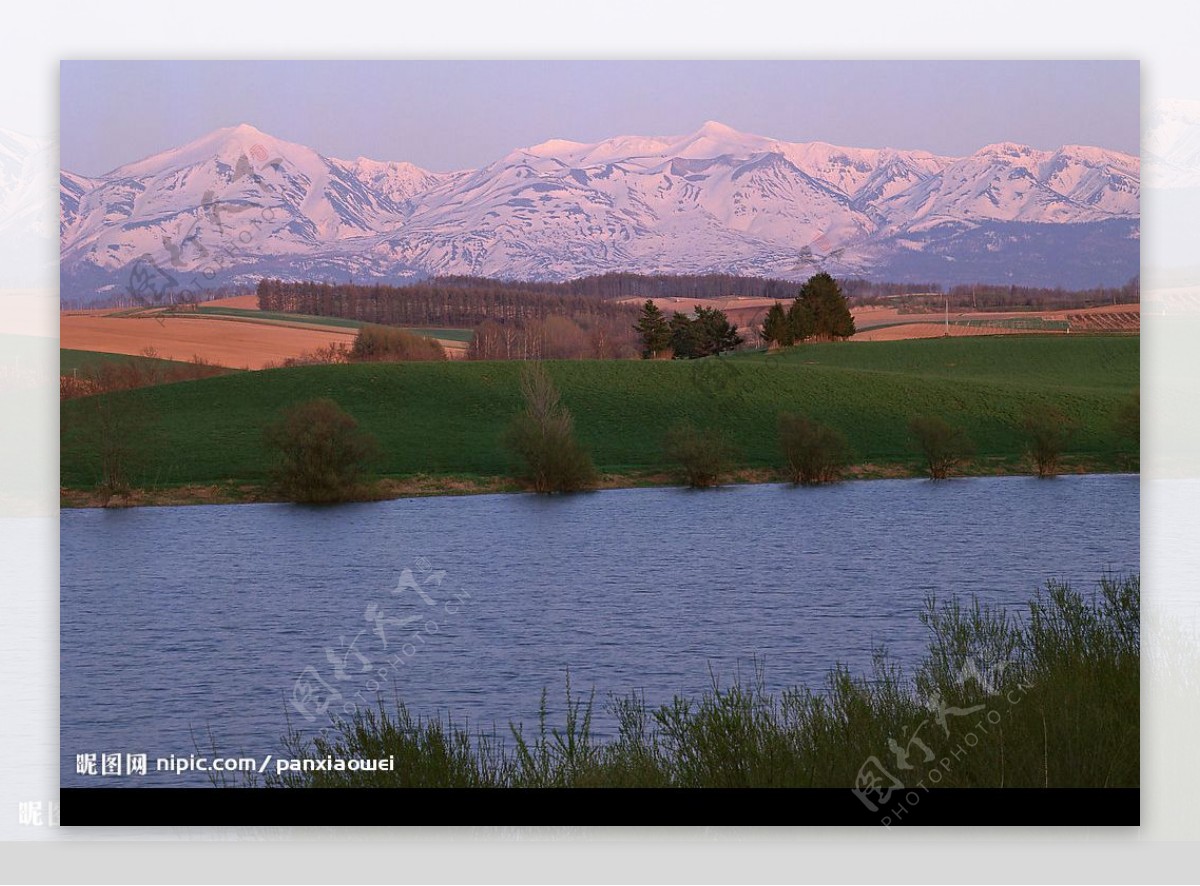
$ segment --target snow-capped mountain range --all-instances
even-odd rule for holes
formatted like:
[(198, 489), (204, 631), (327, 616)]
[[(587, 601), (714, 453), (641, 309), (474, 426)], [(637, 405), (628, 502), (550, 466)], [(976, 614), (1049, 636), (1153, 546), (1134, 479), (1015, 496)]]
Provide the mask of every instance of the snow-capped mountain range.
[(132, 292), (158, 298), (227, 283), (253, 284), (260, 276), (388, 282), (449, 273), (555, 281), (609, 271), (656, 273), (732, 273), (802, 279), (819, 270), (897, 281), (990, 282), (1078, 287), (1124, 282), (1138, 272), (1140, 165), (1136, 156), (1079, 145), (1046, 152), (1011, 143), (992, 144), (960, 159), (911, 150), (847, 148), (821, 143), (789, 143), (709, 122), (684, 137), (621, 136), (590, 144), (556, 139), (515, 151), (477, 170), (434, 173), (408, 163), (334, 159), (243, 125), (217, 130), (183, 146), (125, 165), (96, 178), (61, 171), (61, 268), (64, 299)]

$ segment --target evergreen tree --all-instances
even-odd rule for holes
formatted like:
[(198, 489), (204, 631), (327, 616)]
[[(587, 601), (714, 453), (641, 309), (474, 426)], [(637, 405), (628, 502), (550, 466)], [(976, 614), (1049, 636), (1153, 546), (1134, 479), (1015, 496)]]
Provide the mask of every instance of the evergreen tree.
[(684, 313), (674, 312), (669, 323), (670, 333), (670, 344), (675, 359), (691, 359), (700, 355), (698, 351), (696, 331), (692, 322)]
[(697, 307), (692, 318), (678, 312), (674, 313), (670, 321), (671, 341), (675, 359), (688, 359), (711, 356), (736, 349), (744, 340), (725, 313), (715, 308)]
[(820, 273), (810, 278), (801, 288), (800, 295), (793, 307), (793, 312), (798, 314), (794, 321), (798, 332), (807, 331), (808, 318), (802, 316), (805, 309), (811, 316), (811, 332), (807, 335), (797, 335), (798, 340), (809, 337), (831, 338), (847, 338), (855, 334), (855, 325), (846, 298), (837, 282), (827, 273)]
[(718, 309), (712, 308), (697, 307), (692, 324), (695, 330), (697, 356), (710, 356), (733, 350), (744, 340), (737, 332), (736, 327), (730, 323), (726, 314)]
[(775, 302), (767, 313), (762, 326), (762, 339), (768, 343), (783, 347), (794, 345), (795, 337), (792, 325), (789, 321), (787, 313), (780, 302)]
[(811, 304), (801, 297), (797, 297), (789, 309), (787, 315), (789, 331), (793, 343), (799, 343), (814, 336), (816, 332), (816, 326), (815, 315)]
[(643, 307), (637, 323), (634, 327), (641, 337), (643, 359), (652, 359), (671, 345), (672, 337), (672, 329), (662, 311), (648, 298)]

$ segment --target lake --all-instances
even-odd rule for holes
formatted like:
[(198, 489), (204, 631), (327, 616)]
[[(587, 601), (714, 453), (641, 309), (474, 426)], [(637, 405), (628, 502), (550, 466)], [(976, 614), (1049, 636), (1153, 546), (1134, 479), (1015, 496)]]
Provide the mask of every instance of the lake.
[[(1062, 578), (1089, 590), (1104, 573), (1139, 569), (1139, 478), (1135, 475), (1088, 475), (1044, 481), (1023, 477), (849, 482), (819, 489), (759, 484), (699, 492), (673, 488), (616, 490), (566, 497), (498, 495), (429, 498), (324, 507), (279, 504), (64, 510), (61, 515), (61, 774), (63, 786), (208, 785), (204, 775), (154, 773), (154, 758), (211, 752), (210, 735), (221, 755), (277, 755), (288, 723), (312, 735), (334, 712), (400, 695), (415, 712), (506, 731), (510, 720), (535, 727), (543, 688), (553, 724), (561, 724), (567, 670), (575, 693), (596, 692), (596, 731), (612, 730), (605, 699), (637, 692), (653, 703), (761, 674), (768, 691), (802, 683), (818, 689), (836, 662), (863, 673), (880, 645), (906, 667), (915, 664), (927, 641), (918, 617), (925, 595), (970, 597), (1018, 608), (1049, 578)], [(142, 779), (77, 776), (76, 754), (148, 753), (151, 773)]]

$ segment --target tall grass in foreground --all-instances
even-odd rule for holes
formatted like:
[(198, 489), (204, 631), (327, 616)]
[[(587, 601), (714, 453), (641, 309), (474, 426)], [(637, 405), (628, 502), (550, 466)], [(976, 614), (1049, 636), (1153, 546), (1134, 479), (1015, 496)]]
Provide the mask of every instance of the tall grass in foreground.
[(420, 720), (399, 703), (394, 711), (366, 710), (343, 722), (333, 738), (306, 740), (294, 731), (284, 741), (289, 757), (395, 757), (394, 771), (379, 773), (296, 773), (267, 777), (272, 786), (505, 787), (852, 787), (871, 758), (908, 785), (999, 787), (1125, 787), (1139, 785), (1139, 577), (1105, 578), (1088, 597), (1053, 580), (1035, 595), (1021, 619), (975, 600), (968, 606), (928, 598), (921, 619), (930, 632), (928, 651), (910, 678), (879, 652), (871, 675), (855, 676), (840, 665), (829, 674), (823, 692), (797, 686), (774, 696), (763, 691), (761, 679), (652, 707), (639, 697), (617, 698), (611, 704), (619, 726), (617, 737), (602, 741), (591, 733), (594, 697), (574, 695), (568, 679), (565, 723), (551, 727), (544, 702), (537, 727), (511, 726), (509, 734), (470, 732), (449, 722)]

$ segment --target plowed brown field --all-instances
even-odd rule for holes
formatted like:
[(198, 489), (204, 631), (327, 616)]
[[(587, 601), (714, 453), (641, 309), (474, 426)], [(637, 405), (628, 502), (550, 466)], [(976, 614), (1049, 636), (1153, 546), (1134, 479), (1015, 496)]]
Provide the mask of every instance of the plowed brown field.
[(88, 314), (63, 313), (60, 322), (62, 348), (133, 355), (141, 355), (150, 347), (162, 358), (187, 361), (197, 356), (208, 362), (227, 367), (257, 369), (336, 343), (352, 345), (356, 330), (331, 327), (324, 330), (238, 321), (234, 319), (134, 317), (97, 316)]

